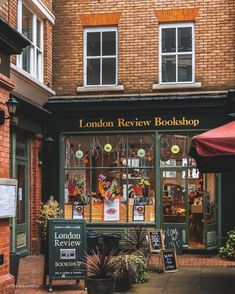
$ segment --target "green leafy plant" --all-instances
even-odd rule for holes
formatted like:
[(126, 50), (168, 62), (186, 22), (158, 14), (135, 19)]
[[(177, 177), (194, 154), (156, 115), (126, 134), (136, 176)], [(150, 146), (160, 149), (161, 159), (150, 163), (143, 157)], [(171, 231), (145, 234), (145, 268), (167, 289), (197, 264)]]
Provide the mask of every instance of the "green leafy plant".
[(135, 266), (136, 270), (136, 276), (134, 280), (135, 283), (143, 283), (148, 281), (148, 272), (147, 263), (146, 263), (144, 255), (138, 254), (138, 256), (135, 252), (135, 254), (131, 254), (129, 257), (130, 262)]
[(228, 234), (228, 238), (224, 247), (223, 245), (219, 250), (219, 255), (221, 258), (225, 258), (234, 259), (235, 257), (235, 229), (230, 231), (226, 234)]
[(55, 199), (54, 201), (54, 196), (50, 196), (49, 200), (45, 203), (41, 203), (41, 206), (38, 221), (41, 227), (41, 235), (43, 240), (46, 240), (47, 235), (47, 231), (48, 219), (53, 218), (60, 218), (62, 215), (62, 210), (59, 205), (59, 204)]
[(127, 278), (132, 282), (134, 282), (137, 278), (137, 267), (131, 258), (131, 255), (123, 254), (114, 257), (114, 259), (117, 263), (117, 268), (114, 273), (115, 277), (118, 278)]

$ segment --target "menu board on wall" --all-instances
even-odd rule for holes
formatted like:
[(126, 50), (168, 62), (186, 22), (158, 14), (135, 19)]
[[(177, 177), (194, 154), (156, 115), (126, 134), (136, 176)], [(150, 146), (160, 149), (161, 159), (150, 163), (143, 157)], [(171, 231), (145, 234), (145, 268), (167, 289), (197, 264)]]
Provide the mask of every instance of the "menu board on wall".
[(8, 179), (0, 178), (0, 218), (2, 218), (15, 217), (16, 213), (16, 205), (17, 187), (17, 180), (15, 179)]

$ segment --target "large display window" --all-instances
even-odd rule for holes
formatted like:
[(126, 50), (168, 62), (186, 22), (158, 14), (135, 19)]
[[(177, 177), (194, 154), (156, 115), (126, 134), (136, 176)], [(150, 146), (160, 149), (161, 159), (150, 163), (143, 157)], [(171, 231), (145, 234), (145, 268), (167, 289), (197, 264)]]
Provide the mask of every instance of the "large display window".
[(64, 160), (65, 164), (64, 168), (65, 172), (65, 217), (72, 217), (76, 218), (83, 217), (90, 222), (155, 222), (156, 201), (155, 188), (155, 139), (154, 135), (149, 133), (145, 134), (141, 134), (115, 135), (87, 135), (69, 136), (65, 138), (65, 155)]

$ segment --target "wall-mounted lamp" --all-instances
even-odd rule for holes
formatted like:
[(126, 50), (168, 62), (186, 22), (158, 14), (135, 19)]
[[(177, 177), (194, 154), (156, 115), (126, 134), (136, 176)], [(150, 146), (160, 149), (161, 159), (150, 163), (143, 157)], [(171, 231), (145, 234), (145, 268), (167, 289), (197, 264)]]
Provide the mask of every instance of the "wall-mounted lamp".
[(54, 147), (54, 139), (52, 137), (48, 137), (45, 139), (45, 143), (46, 145), (47, 151), (53, 151)]
[(8, 108), (8, 110), (9, 116), (5, 116), (5, 112), (4, 110), (0, 110), (0, 125), (4, 124), (5, 123), (5, 119), (13, 119), (13, 118), (15, 115), (17, 107), (19, 104), (19, 103), (15, 98), (11, 97), (6, 103), (6, 104)]

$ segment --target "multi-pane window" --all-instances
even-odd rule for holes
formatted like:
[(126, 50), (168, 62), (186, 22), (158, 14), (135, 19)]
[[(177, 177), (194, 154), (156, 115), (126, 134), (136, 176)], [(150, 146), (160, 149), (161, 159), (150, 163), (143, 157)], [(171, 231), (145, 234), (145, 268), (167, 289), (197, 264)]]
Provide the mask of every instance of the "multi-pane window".
[(106, 28), (89, 28), (85, 30), (85, 40), (84, 45), (85, 63), (84, 61), (85, 67), (84, 71), (85, 73), (84, 82), (85, 86), (104, 86), (117, 85), (117, 28), (113, 27)]
[(156, 206), (155, 197), (155, 180), (154, 153), (155, 147), (153, 134), (141, 134), (127, 134), (93, 135), (77, 135), (65, 137), (65, 155), (64, 159), (65, 183), (64, 187), (65, 201), (65, 217), (70, 218), (74, 218), (79, 217), (76, 209), (83, 210), (83, 216), (87, 221), (98, 222), (108, 221), (125, 222), (155, 222), (155, 216)]
[(18, 56), (17, 63), (18, 66), (30, 74), (38, 80), (42, 81), (43, 77), (43, 25), (42, 21), (38, 18), (36, 14), (32, 11), (20, 0), (18, 2), (18, 30), (30, 41), (31, 45), (25, 48), (20, 56)]
[(194, 82), (194, 24), (168, 24), (166, 25), (160, 25), (160, 40), (159, 44), (160, 60), (160, 83), (181, 83)]

